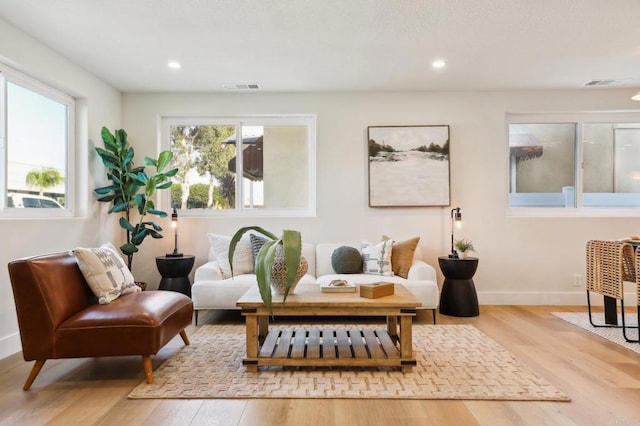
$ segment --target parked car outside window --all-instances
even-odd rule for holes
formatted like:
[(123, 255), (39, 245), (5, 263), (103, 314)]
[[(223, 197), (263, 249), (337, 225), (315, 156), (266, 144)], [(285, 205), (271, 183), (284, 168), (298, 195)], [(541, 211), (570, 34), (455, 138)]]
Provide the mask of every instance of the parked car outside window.
[(15, 208), (63, 208), (63, 206), (53, 199), (49, 197), (29, 194), (23, 194), (16, 193), (12, 194), (9, 194), (7, 206)]

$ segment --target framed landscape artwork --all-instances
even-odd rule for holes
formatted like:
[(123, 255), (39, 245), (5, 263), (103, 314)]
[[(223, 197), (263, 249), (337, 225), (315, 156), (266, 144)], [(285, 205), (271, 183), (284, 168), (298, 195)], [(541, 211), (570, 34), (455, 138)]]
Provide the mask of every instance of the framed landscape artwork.
[(422, 126), (368, 126), (369, 207), (430, 206), (446, 206), (450, 204), (449, 163), (449, 125), (426, 125)]

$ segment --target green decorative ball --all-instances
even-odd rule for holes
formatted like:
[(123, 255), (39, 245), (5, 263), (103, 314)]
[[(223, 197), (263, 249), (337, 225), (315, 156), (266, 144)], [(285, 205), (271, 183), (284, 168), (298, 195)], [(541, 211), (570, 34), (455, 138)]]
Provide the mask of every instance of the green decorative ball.
[(334, 250), (331, 257), (332, 266), (336, 273), (341, 274), (354, 274), (362, 272), (362, 258), (358, 249), (347, 246), (341, 246)]

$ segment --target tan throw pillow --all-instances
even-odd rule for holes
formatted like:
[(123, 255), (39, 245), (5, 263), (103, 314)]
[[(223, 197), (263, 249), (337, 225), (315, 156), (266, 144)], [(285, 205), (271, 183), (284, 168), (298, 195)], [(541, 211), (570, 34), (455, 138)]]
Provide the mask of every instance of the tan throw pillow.
[(400, 242), (395, 242), (392, 247), (391, 261), (393, 273), (403, 278), (407, 278), (409, 270), (413, 262), (414, 254), (420, 239), (420, 237), (416, 237), (414, 238)]
[(384, 240), (374, 245), (366, 241), (362, 241), (361, 251), (363, 262), (363, 273), (367, 274), (387, 276), (393, 276), (393, 272), (391, 266), (391, 255), (393, 240)]
[(119, 297), (120, 295), (134, 292), (143, 291), (134, 283), (134, 278), (115, 248), (111, 243), (107, 243), (98, 248), (83, 248), (79, 247), (74, 249), (73, 253), (76, 257), (79, 268), (92, 291), (97, 296), (99, 304), (107, 304)]

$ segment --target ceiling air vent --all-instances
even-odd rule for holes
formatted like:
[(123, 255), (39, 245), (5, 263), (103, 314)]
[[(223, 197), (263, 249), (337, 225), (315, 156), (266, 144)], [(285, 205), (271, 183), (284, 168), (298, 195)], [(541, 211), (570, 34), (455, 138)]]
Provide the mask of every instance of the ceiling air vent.
[(609, 86), (607, 87), (615, 86), (619, 86), (625, 84), (625, 80), (604, 79), (606, 80), (592, 80), (585, 83), (584, 86), (589, 87), (598, 87)]
[(259, 84), (255, 83), (251, 84), (226, 84), (223, 86), (225, 89), (232, 90), (259, 90), (260, 88)]

